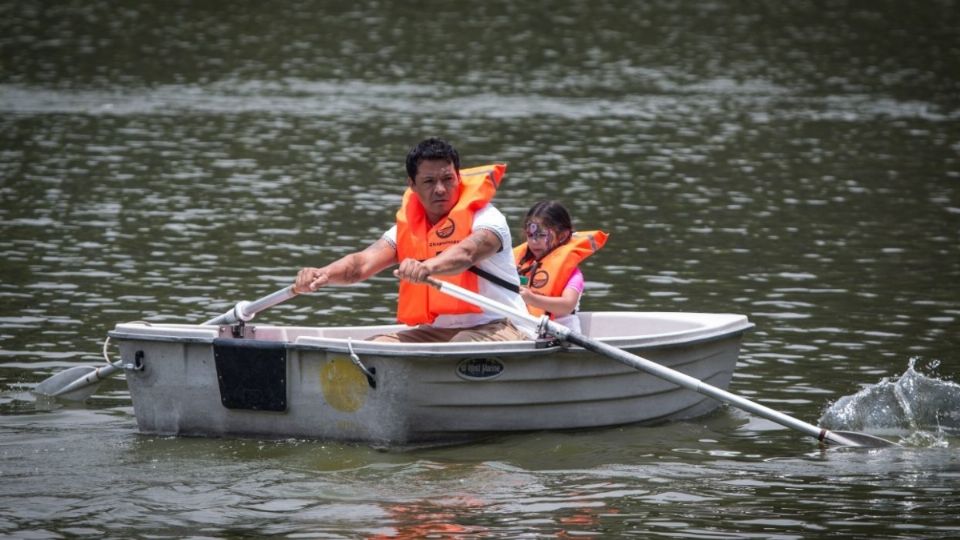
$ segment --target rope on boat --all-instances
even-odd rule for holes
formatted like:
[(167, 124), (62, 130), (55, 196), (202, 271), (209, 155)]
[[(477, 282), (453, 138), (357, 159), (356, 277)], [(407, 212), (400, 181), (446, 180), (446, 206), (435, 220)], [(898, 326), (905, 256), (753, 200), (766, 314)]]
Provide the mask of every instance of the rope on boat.
[[(114, 362), (110, 360), (108, 350), (108, 346), (110, 342), (110, 336), (108, 335), (105, 339), (103, 344), (102, 351), (102, 355), (106, 363), (109, 365), (119, 369), (124, 367), (121, 360)], [(136, 324), (134, 323), (142, 324), (146, 326), (153, 326), (147, 321), (131, 321), (127, 324)]]
[(352, 345), (352, 338), (348, 337), (347, 340), (348, 351), (352, 361), (362, 372), (366, 376), (371, 387), (375, 388), (376, 386), (374, 372), (366, 367), (361, 361), (358, 355), (354, 351)]

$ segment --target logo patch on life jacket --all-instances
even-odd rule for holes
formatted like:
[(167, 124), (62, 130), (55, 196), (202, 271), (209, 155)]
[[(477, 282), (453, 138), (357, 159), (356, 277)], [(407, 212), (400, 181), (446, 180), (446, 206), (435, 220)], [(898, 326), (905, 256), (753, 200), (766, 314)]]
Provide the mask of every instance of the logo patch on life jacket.
[(457, 367), (457, 375), (462, 378), (468, 380), (485, 380), (494, 378), (500, 375), (504, 370), (504, 365), (498, 360), (494, 358), (473, 358), (462, 360)]
[(531, 288), (543, 288), (548, 283), (550, 278), (549, 273), (545, 270), (540, 269), (536, 272), (533, 277), (530, 284)]
[(439, 238), (447, 238), (451, 236), (455, 231), (455, 224), (453, 220), (448, 217), (443, 225), (436, 229), (436, 233)]

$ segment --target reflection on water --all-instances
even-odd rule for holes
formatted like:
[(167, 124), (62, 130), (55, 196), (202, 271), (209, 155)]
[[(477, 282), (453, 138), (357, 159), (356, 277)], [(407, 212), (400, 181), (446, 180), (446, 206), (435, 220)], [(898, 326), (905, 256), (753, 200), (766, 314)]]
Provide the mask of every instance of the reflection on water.
[[(956, 373), (960, 370), (960, 100), (960, 10), (953, 0), (904, 5), (896, 1), (740, 4), (678, 1), (525, 3), (495, 0), (472, 6), (429, 1), (415, 11), (404, 3), (326, 1), (185, 3), (23, 0), (0, 5), (0, 518), (0, 536), (405, 536), (460, 531), (467, 536), (656, 535), (783, 538), (827, 536), (957, 537)], [(586, 264), (585, 310), (709, 311), (746, 313), (758, 326), (747, 336), (731, 391), (810, 422), (834, 399), (841, 427), (910, 433), (906, 448), (864, 451), (820, 450), (814, 441), (728, 407), (696, 421), (656, 427), (523, 435), (462, 447), (393, 452), (315, 442), (156, 439), (138, 436), (125, 382), (109, 379), (87, 405), (38, 404), (27, 390), (57, 370), (99, 362), (105, 332), (122, 321), (199, 322), (289, 283), (299, 266), (320, 263), (374, 241), (391, 222), (403, 185), (402, 156), (426, 135), (449, 136), (470, 165), (502, 159), (510, 166), (496, 203), (514, 225), (536, 198), (557, 198), (568, 205), (579, 228), (611, 231), (610, 244)], [(360, 286), (326, 291), (277, 306), (258, 318), (276, 324), (372, 324), (392, 321), (397, 284), (386, 274)], [(939, 362), (937, 374), (904, 365), (913, 356), (923, 365)]]
[[(950, 497), (960, 468), (957, 453), (944, 448), (816, 451), (806, 439), (769, 433), (761, 437), (744, 434), (747, 443), (739, 446), (729, 433), (738, 422), (725, 411), (693, 422), (651, 428), (631, 427), (576, 433), (543, 433), (509, 437), (467, 446), (397, 453), (352, 446), (293, 440), (269, 441), (154, 438), (135, 436), (123, 409), (88, 411), (68, 409), (37, 419), (14, 418), (5, 428), (5, 463), (19, 463), (15, 472), (6, 473), (0, 509), (26, 533), (41, 523), (55, 530), (83, 529), (82, 535), (160, 534), (225, 536), (247, 534), (408, 537), (457, 532), (505, 537), (591, 533), (615, 536), (639, 532), (704, 536), (802, 536), (818, 531), (858, 535), (899, 529), (949, 536), (959, 531), (948, 510), (929, 505)], [(95, 518), (108, 511), (110, 521)]]

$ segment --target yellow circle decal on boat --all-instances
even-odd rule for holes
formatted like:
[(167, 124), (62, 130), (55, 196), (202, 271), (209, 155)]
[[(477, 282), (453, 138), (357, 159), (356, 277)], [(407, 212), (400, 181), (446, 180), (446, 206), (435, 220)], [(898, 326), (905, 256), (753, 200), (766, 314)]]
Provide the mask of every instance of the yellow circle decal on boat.
[(353, 412), (359, 409), (365, 401), (369, 387), (366, 376), (347, 358), (334, 358), (321, 368), (320, 377), (321, 389), (325, 400), (332, 407), (343, 412)]

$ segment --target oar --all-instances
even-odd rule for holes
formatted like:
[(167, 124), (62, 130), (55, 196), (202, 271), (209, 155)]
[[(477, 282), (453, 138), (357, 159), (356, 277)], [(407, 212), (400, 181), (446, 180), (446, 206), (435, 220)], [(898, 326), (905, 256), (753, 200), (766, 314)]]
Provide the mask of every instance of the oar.
[[(35, 394), (75, 401), (83, 401), (94, 393), (102, 380), (122, 370), (121, 365), (109, 363), (97, 368), (90, 366), (76, 366), (56, 374), (41, 382), (31, 391)], [(252, 302), (240, 301), (233, 308), (221, 315), (203, 323), (203, 325), (228, 325), (243, 321), (249, 321), (258, 313), (298, 295), (291, 285)], [(104, 354), (106, 358), (106, 343), (104, 343)]]
[(100, 381), (122, 370), (121, 367), (111, 364), (107, 364), (99, 367), (87, 366), (76, 366), (60, 372), (46, 379), (31, 390), (34, 394), (58, 398), (70, 401), (83, 401), (96, 391)]
[(249, 321), (258, 313), (292, 298), (298, 294), (294, 291), (294, 286), (291, 285), (252, 302), (240, 301), (230, 310), (219, 316), (204, 322), (203, 325), (227, 325), (236, 323), (240, 321)]
[(538, 318), (450, 283), (429, 278), (427, 282), (442, 292), (474, 305), (505, 316), (540, 332), (544, 330), (558, 339), (578, 345), (588, 350), (608, 357), (636, 369), (641, 370), (685, 388), (729, 404), (818, 439), (822, 442), (846, 446), (869, 447), (884, 447), (898, 444), (864, 433), (841, 431), (832, 431), (815, 426), (706, 383), (695, 378), (594, 339), (589, 338), (551, 320), (546, 316)]

